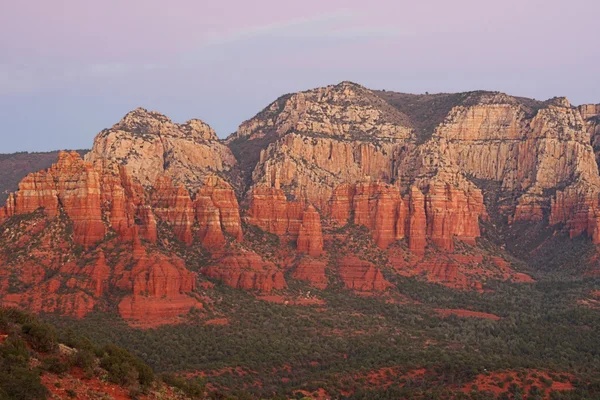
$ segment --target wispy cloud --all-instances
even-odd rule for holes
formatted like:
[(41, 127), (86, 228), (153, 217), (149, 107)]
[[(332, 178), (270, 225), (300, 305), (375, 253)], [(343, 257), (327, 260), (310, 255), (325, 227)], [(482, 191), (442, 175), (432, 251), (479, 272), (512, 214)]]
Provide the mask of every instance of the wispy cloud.
[(312, 37), (323, 33), (328, 30), (341, 24), (351, 22), (356, 20), (357, 16), (354, 12), (347, 10), (342, 10), (334, 12), (319, 14), (314, 16), (287, 20), (261, 25), (248, 27), (241, 30), (223, 34), (209, 33), (208, 37), (200, 44), (200, 47), (207, 47), (216, 46), (260, 38), (276, 36), (290, 38)]
[(296, 18), (254, 26), (223, 33), (209, 33), (204, 35), (195, 48), (182, 53), (180, 57), (171, 58), (159, 63), (152, 63), (136, 60), (126, 60), (114, 62), (104, 62), (78, 65), (72, 64), (67, 68), (56, 65), (46, 64), (43, 69), (35, 69), (10, 65), (0, 65), (0, 95), (30, 92), (81, 79), (87, 80), (126, 77), (140, 72), (194, 67), (208, 59), (227, 57), (237, 57), (241, 54), (260, 54), (274, 52), (281, 54), (303, 48), (316, 48), (361, 40), (372, 40), (408, 36), (416, 33), (404, 28), (402, 24), (376, 26), (363, 15), (347, 9), (332, 12), (324, 13), (302, 18)]
[(370, 24), (366, 24), (361, 20), (361, 15), (350, 10), (340, 10), (335, 12), (319, 14), (309, 17), (293, 19), (261, 25), (253, 26), (236, 31), (222, 34), (212, 33), (199, 43), (199, 49), (215, 47), (242, 42), (254, 41), (267, 39), (296, 40), (320, 38), (343, 39), (354, 39), (359, 38), (368, 39), (386, 37), (408, 36), (414, 33), (399, 26), (377, 26)]

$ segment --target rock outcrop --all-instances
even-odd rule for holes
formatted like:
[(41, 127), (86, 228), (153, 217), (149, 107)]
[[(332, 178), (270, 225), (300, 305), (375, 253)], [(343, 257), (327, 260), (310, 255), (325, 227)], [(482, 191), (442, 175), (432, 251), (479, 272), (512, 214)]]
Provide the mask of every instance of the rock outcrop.
[(220, 279), (228, 286), (235, 288), (250, 290), (258, 290), (264, 292), (269, 292), (286, 288), (287, 286), (283, 273), (271, 262), (265, 261), (256, 253), (249, 251), (240, 251), (236, 252), (227, 253), (217, 260), (214, 266), (209, 266), (201, 272), (208, 277)]
[(337, 85), (281, 97), (252, 119), (243, 123), (235, 134), (227, 140), (239, 152), (255, 152), (255, 165), (248, 168), (254, 171), (251, 178), (253, 185), (279, 186), (299, 201), (309, 202), (319, 209), (324, 209), (336, 186), (348, 182), (354, 183), (363, 180), (365, 176), (387, 181), (392, 178), (394, 161), (402, 150), (403, 143), (411, 138), (412, 132), (408, 117), (362, 86), (347, 82)]
[(308, 282), (312, 286), (321, 289), (325, 289), (328, 285), (328, 279), (326, 275), (326, 262), (320, 260), (304, 257), (298, 264), (292, 275), (294, 279)]
[(176, 237), (187, 245), (191, 245), (194, 241), (194, 227), (197, 227), (199, 241), (207, 248), (223, 246), (226, 242), (225, 234), (237, 240), (242, 240), (243, 236), (239, 206), (232, 187), (225, 180), (213, 175), (207, 176), (193, 199), (182, 184), (177, 185), (173, 183), (170, 177), (162, 175), (158, 178), (154, 187), (152, 204), (157, 216), (171, 226)]
[(194, 204), (196, 218), (200, 228), (200, 239), (205, 247), (218, 246), (225, 242), (225, 234), (239, 241), (243, 240), (243, 235), (241, 222), (239, 205), (233, 188), (224, 180), (213, 175), (206, 178), (202, 187), (195, 195)]
[(596, 155), (596, 160), (598, 165), (600, 165), (600, 104), (586, 104), (588, 105), (583, 105), (578, 108), (579, 112), (581, 113), (582, 117), (586, 124), (588, 133), (589, 133), (594, 151)]
[[(556, 98), (543, 102), (513, 97), (495, 92), (473, 92), (461, 94), (425, 96), (423, 100), (381, 92), (376, 93), (355, 84), (345, 83), (282, 97), (241, 126), (228, 142), (243, 147), (254, 143), (260, 154), (256, 159), (251, 180), (253, 187), (266, 186), (281, 188), (289, 199), (312, 204), (338, 222), (347, 220), (354, 211), (342, 197), (349, 196), (357, 182), (393, 184), (399, 187), (402, 201), (382, 197), (378, 224), (389, 224), (375, 229), (375, 217), (369, 212), (368, 221), (362, 221), (366, 211), (358, 209), (357, 221), (374, 230), (377, 242), (382, 247), (406, 235), (415, 251), (422, 252), (427, 237), (440, 248), (451, 249), (453, 235), (472, 243), (479, 234), (478, 218), (485, 217), (482, 193), (473, 181), (499, 183), (503, 199), (509, 199), (501, 210), (507, 222), (544, 220), (550, 212), (552, 190), (583, 181), (590, 187), (600, 184), (589, 133), (585, 129), (597, 115), (597, 105), (574, 109), (565, 98)], [(406, 200), (413, 185), (425, 196), (426, 235), (419, 234), (420, 207), (414, 204), (413, 236), (410, 240), (410, 222), (392, 227), (385, 215), (399, 212), (396, 205), (384, 211), (385, 204), (400, 204), (410, 214), (411, 206)], [(432, 118), (440, 123), (430, 125), (424, 122), (424, 112), (413, 104), (423, 107), (437, 107)], [(400, 104), (403, 98), (412, 104)]]
[(61, 152), (57, 163), (47, 170), (28, 175), (20, 184), (16, 195), (10, 196), (2, 213), (7, 216), (29, 214), (41, 208), (48, 217), (53, 218), (64, 212), (72, 222), (73, 236), (74, 242), (88, 247), (97, 243), (104, 239), (109, 227), (115, 230), (122, 240), (131, 240), (140, 231), (148, 241), (156, 241), (156, 224), (151, 212), (144, 203), (141, 186), (134, 184), (127, 170), (113, 165), (95, 166), (82, 160), (77, 152)]
[(381, 292), (392, 286), (384, 277), (381, 271), (371, 263), (360, 259), (354, 256), (347, 256), (340, 259), (338, 272), (346, 288), (363, 292)]
[(600, 104), (586, 104), (578, 107), (579, 112), (580, 112), (583, 119), (586, 120), (596, 117), (600, 115)]
[(197, 119), (178, 125), (159, 113), (138, 109), (128, 113), (119, 123), (99, 133), (84, 162), (77, 153), (60, 152), (58, 162), (46, 170), (27, 175), (0, 210), (0, 302), (45, 311), (82, 317), (94, 310), (105, 310), (114, 302), (125, 319), (135, 326), (154, 326), (182, 321), (187, 312), (203, 307), (195, 295), (197, 272), (236, 288), (267, 293), (287, 289), (286, 276), (324, 290), (338, 279), (352, 291), (372, 294), (394, 289), (383, 274), (420, 275), (429, 281), (464, 290), (483, 290), (487, 279), (531, 281), (528, 276), (514, 272), (508, 263), (480, 247), (481, 223), (492, 216), (492, 229), (509, 229), (530, 223), (566, 230), (571, 237), (587, 234), (593, 243), (600, 244), (600, 177), (596, 160), (600, 160), (600, 105), (574, 107), (563, 97), (541, 102), (488, 91), (420, 96), (373, 91), (347, 81), (340, 84), (284, 96), (245, 123), (225, 142), (220, 141), (210, 127)]
[(465, 191), (451, 185), (435, 182), (428, 187), (425, 195), (417, 186), (411, 187), (410, 193), (402, 197), (399, 187), (378, 182), (368, 184), (343, 185), (336, 189), (330, 203), (332, 219), (340, 225), (344, 225), (348, 221), (368, 227), (372, 232), (377, 246), (384, 249), (397, 240), (408, 238), (409, 247), (415, 254), (423, 255), (429, 238), (438, 248), (450, 251), (454, 249), (454, 238), (471, 244), (475, 244), (475, 239), (480, 236), (479, 219), (487, 217), (481, 193), (478, 189), (470, 188)]
[(122, 274), (121, 278), (116, 283), (120, 288), (133, 292), (119, 302), (118, 308), (121, 316), (135, 326), (150, 327), (178, 321), (178, 317), (183, 317), (193, 308), (202, 308), (202, 304), (186, 294), (195, 290), (196, 284), (195, 274), (187, 270), (183, 261), (175, 257), (168, 257), (158, 254), (144, 255), (137, 259), (131, 271), (115, 271)]
[(214, 131), (204, 122), (194, 119), (182, 124), (173, 123), (168, 117), (156, 112), (138, 108), (128, 114), (110, 129), (105, 129), (96, 136), (92, 150), (86, 156), (86, 160), (93, 163), (109, 161), (114, 161), (129, 168), (132, 174), (146, 187), (151, 187), (161, 175), (167, 175), (177, 184), (181, 184), (189, 190), (194, 191), (200, 187), (208, 174), (230, 171), (235, 163), (235, 158), (229, 149), (219, 141)]
[(309, 207), (303, 212), (302, 221), (299, 232), (297, 242), (297, 251), (306, 253), (314, 257), (321, 255), (323, 251), (323, 237), (321, 223), (319, 214), (313, 206), (309, 204)]
[(505, 193), (512, 193), (516, 199), (510, 221), (541, 221), (545, 211), (549, 211), (550, 199), (546, 192), (582, 181), (594, 186), (600, 184), (597, 165), (594, 161), (594, 154), (581, 114), (571, 107), (565, 98), (557, 98), (535, 106), (540, 109), (534, 113), (531, 108), (506, 95), (481, 98), (478, 105), (455, 107), (436, 131), (433, 139), (444, 157), (453, 161), (465, 175), (482, 180), (498, 182)]
[(121, 316), (134, 326), (147, 327), (177, 322), (193, 308), (201, 308), (202, 304), (188, 295), (196, 286), (195, 274), (187, 270), (182, 260), (173, 255), (168, 256), (145, 247), (137, 236), (132, 243), (120, 244), (118, 239), (88, 255), (76, 255), (73, 246), (66, 236), (68, 225), (58, 217), (50, 218), (38, 212), (25, 221), (20, 221), (20, 226), (7, 229), (1, 239), (3, 243), (22, 243), (18, 254), (11, 254), (11, 249), (3, 247), (0, 256), (0, 302), (5, 305), (21, 306), (37, 312), (53, 312), (81, 318), (96, 309), (106, 310), (111, 302), (118, 303)]

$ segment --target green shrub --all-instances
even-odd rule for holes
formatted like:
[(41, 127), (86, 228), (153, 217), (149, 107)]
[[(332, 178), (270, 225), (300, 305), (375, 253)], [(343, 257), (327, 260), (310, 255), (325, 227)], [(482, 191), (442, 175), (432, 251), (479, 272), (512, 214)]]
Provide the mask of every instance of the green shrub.
[(26, 335), (30, 343), (35, 350), (42, 352), (51, 352), (56, 350), (58, 346), (58, 336), (56, 330), (50, 325), (37, 322), (27, 323), (22, 326), (22, 332)]
[(13, 366), (7, 369), (0, 360), (0, 399), (28, 400), (39, 399), (45, 399), (48, 394), (47, 389), (41, 383), (39, 373), (30, 369), (26, 366)]
[(43, 360), (42, 365), (42, 369), (55, 374), (60, 374), (64, 373), (68, 371), (70, 366), (68, 362), (64, 361), (57, 357), (48, 357)]
[(27, 345), (25, 341), (19, 337), (14, 335), (9, 335), (8, 337), (0, 347), (0, 358), (5, 365), (28, 365), (29, 359), (29, 353), (27, 349)]
[(199, 377), (191, 378), (187, 378), (180, 377), (174, 374), (164, 374), (160, 377), (164, 383), (172, 387), (178, 388), (185, 394), (190, 397), (194, 399), (202, 398), (205, 392), (206, 388), (206, 384), (205, 380)]
[(88, 350), (79, 350), (72, 356), (74, 365), (82, 369), (88, 375), (92, 375), (96, 360), (95, 354)]
[(101, 359), (100, 366), (108, 371), (110, 380), (115, 383), (122, 385), (131, 385), (137, 382), (144, 387), (150, 386), (154, 379), (154, 373), (152, 369), (141, 360), (133, 355), (128, 351), (113, 344), (103, 347), (104, 354)]

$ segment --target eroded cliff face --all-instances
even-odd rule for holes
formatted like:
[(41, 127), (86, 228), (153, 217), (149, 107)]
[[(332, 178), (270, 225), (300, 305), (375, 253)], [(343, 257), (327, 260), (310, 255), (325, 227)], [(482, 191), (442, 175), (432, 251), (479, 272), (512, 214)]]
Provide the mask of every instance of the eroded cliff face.
[(590, 136), (596, 157), (596, 161), (600, 166), (600, 104), (589, 104), (578, 107), (579, 113), (580, 111), (582, 117), (586, 124), (588, 132)]
[(225, 253), (220, 257), (215, 260), (215, 264), (209, 266), (202, 271), (204, 275), (214, 278), (220, 279), (227, 285), (234, 288), (249, 290), (257, 290), (268, 293), (274, 290), (280, 290), (287, 287), (283, 272), (271, 262), (263, 260), (259, 255), (252, 251), (246, 250), (240, 250)]
[(0, 238), (2, 245), (0, 249), (0, 302), (5, 305), (20, 306), (36, 312), (53, 312), (81, 318), (96, 309), (107, 310), (116, 303), (122, 317), (134, 326), (147, 327), (176, 322), (194, 308), (202, 309), (202, 304), (189, 294), (196, 288), (196, 274), (186, 269), (183, 261), (173, 254), (168, 255), (157, 251), (149, 242), (142, 243), (136, 234), (132, 242), (123, 242), (117, 237), (99, 245), (93, 250), (83, 251), (73, 241), (72, 222), (64, 213), (50, 218), (41, 209), (36, 212), (11, 218), (3, 225), (4, 230)]
[[(234, 135), (222, 143), (208, 126), (197, 119), (177, 125), (161, 114), (137, 109), (97, 136), (92, 150), (83, 161), (77, 153), (61, 153), (58, 162), (49, 169), (28, 175), (0, 210), (0, 302), (82, 317), (94, 309), (105, 309), (114, 302), (122, 316), (133, 325), (143, 327), (178, 322), (191, 310), (203, 308), (198, 290), (212, 286), (202, 276), (217, 279), (234, 288), (267, 293), (288, 290), (288, 279), (304, 281), (315, 288), (344, 287), (360, 294), (395, 291), (387, 274), (414, 275), (461, 290), (484, 290), (487, 278), (528, 282), (532, 278), (514, 271), (508, 262), (478, 245), (483, 223), (491, 215), (509, 224), (537, 222), (567, 230), (572, 238), (583, 233), (600, 245), (600, 179), (594, 148), (598, 135), (599, 106), (572, 107), (564, 97), (541, 102), (488, 92), (422, 96), (375, 92), (347, 81), (337, 85), (284, 96), (250, 120), (243, 123)], [(495, 185), (497, 192), (487, 191), (488, 185)]]
[[(144, 327), (177, 321), (179, 316), (203, 305), (187, 294), (196, 288), (196, 275), (188, 270), (183, 261), (168, 249), (161, 253), (153, 248), (158, 239), (158, 223), (166, 224), (176, 238), (189, 245), (199, 244), (216, 250), (228, 241), (242, 240), (241, 221), (236, 198), (230, 185), (216, 176), (206, 176), (193, 201), (183, 185), (175, 186), (169, 176), (159, 176), (150, 194), (126, 167), (107, 160), (93, 164), (82, 160), (78, 153), (61, 152), (57, 162), (50, 169), (29, 175), (21, 182), (19, 191), (10, 196), (0, 214), (4, 227), (0, 257), (0, 302), (31, 308), (37, 311), (57, 312), (82, 317), (97, 307), (106, 307), (107, 296), (114, 302), (119, 290), (132, 293), (119, 300), (119, 310), (122, 316), (133, 324)], [(103, 252), (111, 252), (110, 265)]]
[(152, 208), (160, 219), (168, 223), (172, 228), (177, 238), (188, 246), (199, 240), (206, 248), (220, 248), (226, 243), (226, 234), (237, 240), (243, 239), (239, 206), (232, 187), (225, 180), (213, 175), (207, 176), (202, 183), (202, 187), (192, 196), (182, 184), (176, 185), (170, 177), (162, 175), (157, 179), (152, 195)]
[[(486, 219), (483, 195), (476, 182), (492, 182), (499, 185), (504, 202), (501, 212), (506, 222), (527, 221), (559, 221), (558, 217), (549, 218), (556, 192), (571, 186), (579, 195), (595, 191), (600, 183), (594, 152), (590, 144), (590, 130), (595, 131), (596, 105), (576, 109), (564, 98), (556, 98), (543, 102), (513, 97), (496, 92), (472, 92), (454, 96), (436, 95), (416, 100), (404, 95), (376, 94), (358, 85), (346, 82), (338, 85), (285, 96), (242, 125), (230, 140), (248, 143), (269, 138), (252, 169), (251, 187), (266, 186), (280, 188), (292, 200), (313, 204), (326, 216), (338, 222), (347, 220), (356, 210), (355, 221), (372, 229), (381, 247), (406, 236), (412, 248), (419, 253), (429, 238), (440, 248), (452, 250), (453, 237), (472, 243), (480, 235), (478, 219)], [(354, 209), (353, 200), (342, 206), (340, 199), (353, 193), (352, 185), (377, 182), (398, 186), (400, 194), (381, 194), (383, 207), (391, 205), (377, 217), (370, 211), (368, 219), (358, 196), (358, 209)], [(426, 133), (422, 108), (446, 109), (446, 114), (431, 112), (441, 122)], [(415, 215), (412, 222), (392, 224), (382, 215), (393, 215), (399, 212)], [(409, 199), (414, 185), (423, 193), (425, 206), (411, 205)], [(400, 104), (404, 98), (422, 107)], [(377, 218), (388, 226), (374, 227)], [(425, 220), (425, 228), (417, 221)], [(596, 205), (586, 204), (595, 210)]]
[(175, 183), (184, 185), (188, 190), (195, 191), (200, 187), (208, 174), (224, 173), (230, 170), (235, 163), (235, 158), (229, 149), (219, 141), (214, 131), (205, 123), (196, 119), (180, 124), (174, 123), (167, 117), (159, 113), (139, 108), (127, 114), (119, 123), (110, 128), (102, 131), (96, 136), (92, 150), (86, 156), (86, 160), (93, 163), (111, 161), (127, 166), (144, 187), (152, 187), (159, 176), (169, 176)]
[(599, 184), (598, 171), (589, 137), (580, 114), (564, 99), (555, 99), (546, 104), (532, 117), (531, 110), (521, 104), (513, 104), (507, 100), (497, 103), (455, 108), (437, 129), (434, 136), (441, 153), (456, 163), (464, 174), (479, 179), (499, 182), (503, 191), (513, 193), (517, 199), (511, 221), (533, 221), (542, 219), (544, 210), (548, 211), (550, 198), (546, 192), (582, 181), (595, 186)]
[(441, 249), (450, 251), (454, 249), (454, 238), (475, 245), (475, 239), (480, 236), (479, 220), (487, 217), (481, 192), (473, 187), (466, 191), (449, 184), (434, 182), (428, 187), (425, 195), (417, 186), (412, 186), (409, 193), (402, 197), (400, 187), (379, 182), (369, 184), (343, 185), (337, 188), (331, 201), (331, 217), (339, 226), (349, 222), (369, 228), (378, 247), (384, 249), (394, 242), (408, 237), (409, 248), (416, 254), (423, 255), (428, 240)]
[(2, 213), (8, 217), (15, 215), (25, 215), (40, 209), (51, 219), (63, 213), (72, 221), (73, 241), (87, 247), (94, 245), (104, 239), (109, 227), (113, 229), (123, 241), (132, 240), (140, 231), (144, 238), (152, 242), (156, 240), (156, 222), (151, 212), (144, 202), (143, 190), (140, 185), (135, 183), (127, 169), (114, 165), (103, 165), (95, 166), (82, 160), (77, 152), (60, 152), (57, 163), (47, 170), (28, 175), (19, 185), (19, 191), (8, 199)]
[(324, 208), (332, 194), (333, 188), (341, 183), (361, 181), (366, 177), (388, 181), (392, 178), (394, 161), (402, 150), (403, 143), (412, 137), (412, 130), (407, 117), (370, 91), (358, 85), (347, 82), (341, 84), (285, 96), (277, 100), (254, 118), (243, 123), (238, 130), (228, 141), (234, 150), (246, 157), (254, 158), (254, 164), (248, 165), (246, 173), (251, 175), (251, 186), (266, 185), (279, 187), (298, 200), (308, 202), (320, 209)]

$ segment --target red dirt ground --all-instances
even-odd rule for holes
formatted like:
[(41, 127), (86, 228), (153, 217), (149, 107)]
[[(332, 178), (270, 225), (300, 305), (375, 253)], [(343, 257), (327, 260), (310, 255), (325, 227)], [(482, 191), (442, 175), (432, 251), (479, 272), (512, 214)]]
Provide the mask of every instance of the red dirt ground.
[[(565, 382), (552, 381), (551, 386), (548, 386), (542, 382), (542, 378), (549, 380), (550, 376), (546, 373), (534, 370), (525, 371), (525, 377), (520, 377), (516, 371), (511, 371), (478, 375), (474, 381), (461, 388), (461, 392), (469, 393), (475, 385), (478, 391), (488, 391), (492, 392), (496, 395), (506, 392), (511, 383), (517, 383), (527, 394), (531, 387), (535, 385), (547, 396), (552, 390), (561, 391), (568, 391), (574, 388), (569, 380), (573, 378), (571, 374), (556, 374), (567, 376), (568, 380)], [(501, 382), (504, 382), (504, 387), (502, 388), (497, 385)]]
[[(394, 382), (388, 378), (392, 377), (396, 378), (400, 376), (413, 379), (416, 377), (422, 377), (426, 373), (426, 369), (422, 368), (405, 372), (403, 372), (403, 369), (399, 367), (389, 367), (371, 371), (366, 375), (366, 381), (369, 385), (377, 387), (382, 387), (387, 388)], [(358, 379), (362, 376), (357, 376)]]
[(462, 309), (433, 309), (439, 316), (443, 317), (447, 317), (451, 315), (455, 315), (461, 317), (468, 317), (481, 318), (495, 320), (500, 320), (501, 317), (488, 313), (474, 311)]
[[(131, 398), (127, 389), (111, 383), (103, 381), (95, 377), (89, 379), (85, 379), (82, 369), (74, 368), (71, 373), (60, 376), (54, 374), (48, 373), (43, 374), (41, 378), (42, 384), (48, 388), (54, 398), (65, 399), (69, 399), (73, 398), (67, 392), (68, 390), (74, 392), (77, 399), (101, 399), (107, 396), (116, 400), (125, 400)], [(142, 397), (146, 399), (150, 397)]]
[(524, 273), (516, 273), (513, 277), (512, 281), (518, 283), (534, 283), (535, 281), (532, 277)]
[(229, 319), (227, 318), (215, 318), (213, 319), (208, 320), (203, 324), (205, 325), (209, 325), (224, 326), (229, 325)]
[(311, 399), (316, 400), (329, 400), (333, 398), (329, 395), (327, 393), (323, 388), (321, 388), (311, 393), (311, 392), (303, 390), (299, 390), (293, 393), (298, 394), (300, 394)]
[(598, 309), (600, 308), (600, 291), (596, 290), (594, 290), (589, 293), (590, 297), (591, 298), (577, 300), (577, 303), (591, 308)]

